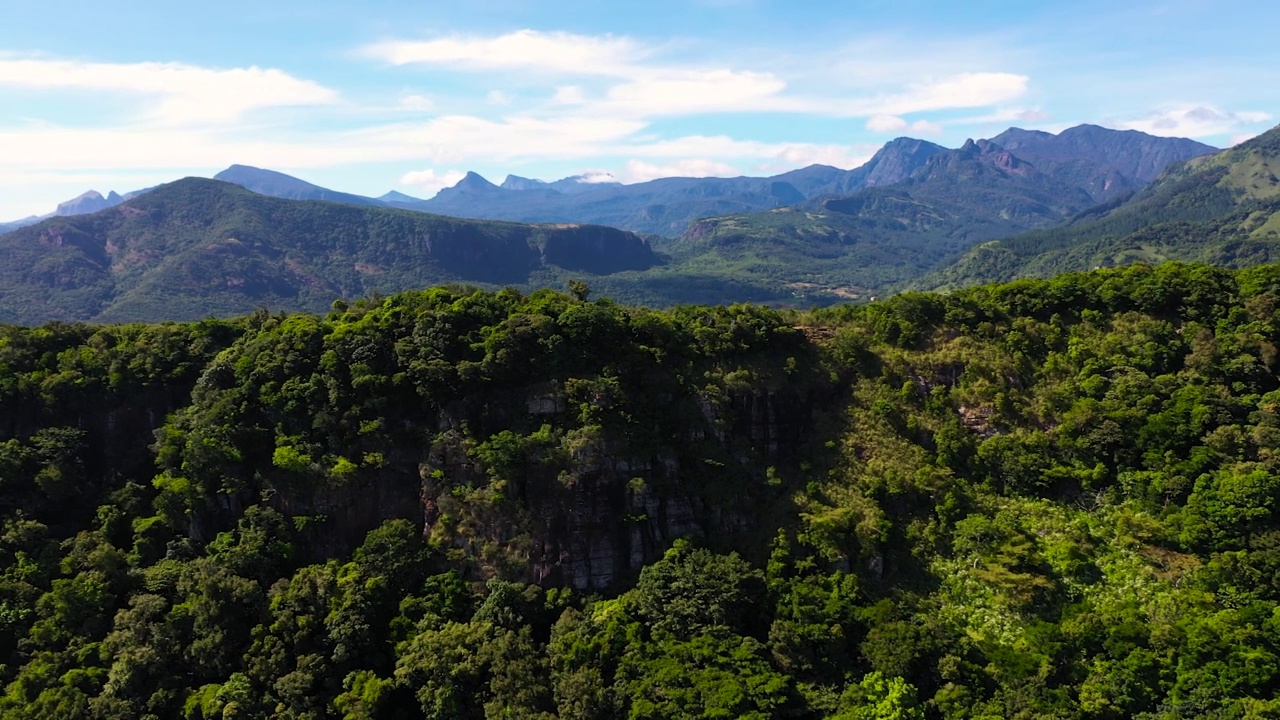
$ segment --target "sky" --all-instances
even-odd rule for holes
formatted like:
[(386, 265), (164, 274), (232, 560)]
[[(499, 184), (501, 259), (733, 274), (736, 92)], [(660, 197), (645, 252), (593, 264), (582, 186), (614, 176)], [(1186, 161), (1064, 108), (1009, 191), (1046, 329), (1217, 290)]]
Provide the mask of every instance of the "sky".
[(126, 192), (191, 175), (208, 177), (235, 163), (279, 170), (332, 189), (373, 196), (393, 190), (426, 198), (473, 170), (499, 184), (508, 174), (548, 180), (574, 175), (633, 183), (664, 176), (770, 175), (815, 163), (853, 169), (895, 136), (921, 137), (951, 148), (1013, 126), (1055, 132), (1082, 123), (1190, 138), (1224, 148), (1280, 123), (1280, 4), (1270, 0), (1058, 1), (772, 0), (586, 0), (349, 1), (227, 0), (209, 3), (0, 0), (0, 221), (42, 214), (87, 190)]

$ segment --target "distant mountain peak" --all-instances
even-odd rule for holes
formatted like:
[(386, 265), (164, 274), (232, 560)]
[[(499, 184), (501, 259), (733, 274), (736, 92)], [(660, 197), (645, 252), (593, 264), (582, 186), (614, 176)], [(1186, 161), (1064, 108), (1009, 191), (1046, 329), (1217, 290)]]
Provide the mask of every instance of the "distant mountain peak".
[(240, 164), (233, 164), (213, 177), (212, 179), (241, 184), (238, 180), (253, 177), (258, 177), (285, 180), (295, 183), (309, 185), (310, 183), (277, 171)]
[(1069, 138), (1073, 136), (1107, 135), (1116, 133), (1146, 135), (1139, 131), (1130, 129), (1118, 130), (1106, 128), (1099, 125), (1084, 123), (1063, 130), (1058, 133), (1057, 137), (1062, 138)]
[(1056, 137), (1051, 133), (1039, 130), (1031, 130), (1015, 127), (1010, 127), (997, 137), (1009, 139), (1024, 138), (1050, 139)]
[(587, 192), (601, 187), (620, 186), (621, 184), (613, 174), (603, 171), (591, 171), (550, 182), (513, 175), (508, 175), (500, 187), (504, 189), (517, 191), (548, 190), (569, 194)]
[[(930, 158), (940, 153), (946, 152), (946, 148), (931, 142), (908, 137), (899, 137), (885, 144), (865, 165), (851, 172), (851, 176), (857, 176), (861, 185), (866, 187), (892, 185), (906, 180), (912, 173), (926, 164)], [(855, 185), (848, 188), (850, 190), (861, 189)]]
[(422, 199), (392, 190), (376, 199), (386, 203), (413, 203), (422, 202)]
[(381, 202), (371, 198), (330, 190), (292, 176), (277, 171), (239, 164), (234, 164), (216, 175), (212, 179), (234, 184), (259, 194), (283, 199), (298, 200), (321, 200), (368, 206), (380, 206)]
[(1056, 134), (1012, 128), (990, 139), (1043, 172), (1058, 173), (1078, 186), (1086, 188), (1097, 203), (1102, 203), (1136, 190), (1159, 177), (1167, 167), (1192, 158), (1214, 152), (1215, 148), (1189, 139), (1159, 137), (1133, 130), (1116, 130), (1090, 124), (1081, 124)]
[(1045, 145), (1030, 145), (1027, 150), (1038, 155), (1033, 162), (1079, 171), (1081, 156), (1098, 158), (1098, 166), (1127, 180), (1142, 179), (1137, 173), (1162, 172), (1160, 178), (1139, 193), (1114, 194), (1109, 202), (1084, 210), (1064, 227), (1011, 237), (974, 248), (956, 263), (919, 284), (923, 287), (957, 287), (976, 283), (1045, 275), (1138, 262), (1203, 261), (1242, 266), (1278, 260), (1280, 251), (1272, 231), (1280, 217), (1280, 127), (1230, 149), (1202, 157), (1204, 145), (1188, 139), (1158, 137), (1135, 131), (1120, 131), (1082, 125), (1052, 137)]
[(503, 182), (500, 187), (504, 189), (523, 191), (546, 188), (549, 184), (545, 181), (536, 179), (532, 179), (509, 174)]
[(462, 180), (452, 187), (456, 190), (479, 191), (487, 191), (500, 189), (499, 187), (474, 171), (468, 171)]
[(886, 143), (882, 148), (882, 152), (887, 149), (894, 149), (913, 148), (925, 145), (934, 145), (934, 143), (916, 138), (905, 136), (900, 136)]
[(59, 204), (54, 214), (58, 216), (68, 216), (88, 214), (112, 207), (122, 202), (123, 198), (114, 192), (109, 193), (109, 197), (105, 197), (96, 190), (89, 190), (73, 199)]

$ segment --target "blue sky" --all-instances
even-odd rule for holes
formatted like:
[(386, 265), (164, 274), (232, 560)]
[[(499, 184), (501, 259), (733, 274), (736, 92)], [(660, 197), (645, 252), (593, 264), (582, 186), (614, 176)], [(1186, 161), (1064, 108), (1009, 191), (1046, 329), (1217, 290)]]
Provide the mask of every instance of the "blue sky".
[(209, 3), (0, 0), (0, 221), (44, 212), (87, 189), (127, 191), (190, 175), (209, 176), (234, 163), (270, 167), (339, 190), (377, 196), (392, 189), (426, 198), (472, 169), (499, 183), (509, 173), (548, 180), (579, 173), (607, 174), (628, 183), (669, 175), (771, 174), (815, 163), (857, 167), (887, 140), (907, 134), (951, 146), (1014, 126), (1054, 131), (1085, 122), (1229, 145), (1280, 123), (1280, 3), (1266, 1), (1074, 2), (997, 2), (700, 0), (628, 2), (470, 0), (466, 3), (231, 0)]

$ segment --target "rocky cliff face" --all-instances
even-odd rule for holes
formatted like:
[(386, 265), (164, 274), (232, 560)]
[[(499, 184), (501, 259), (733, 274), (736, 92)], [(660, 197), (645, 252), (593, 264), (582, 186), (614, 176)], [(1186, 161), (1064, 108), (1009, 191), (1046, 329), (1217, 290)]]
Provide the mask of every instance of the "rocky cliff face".
[[(757, 532), (769, 507), (783, 502), (784, 490), (771, 482), (771, 467), (788, 468), (811, 429), (815, 410), (824, 404), (816, 397), (780, 390), (743, 391), (721, 402), (700, 402), (699, 423), (660, 446), (643, 447), (608, 432), (587, 441), (559, 465), (549, 466), (530, 459), (498, 489), (463, 428), (471, 423), (452, 411), (438, 413), (434, 441), (418, 448), (409, 443), (389, 451), (382, 468), (346, 479), (291, 483), (276, 481), (220, 496), (192, 516), (187, 531), (197, 542), (209, 542), (252, 504), (264, 502), (284, 515), (299, 520), (302, 560), (314, 561), (343, 556), (359, 545), (366, 533), (390, 518), (411, 520), (474, 580), (493, 577), (600, 592), (633, 582), (642, 567), (660, 557), (676, 538), (697, 538), (702, 542), (742, 547), (742, 539)], [(527, 396), (527, 417), (507, 416), (503, 421), (517, 427), (530, 420), (555, 420), (569, 410), (538, 387)]]
[[(540, 584), (597, 592), (634, 580), (642, 567), (658, 558), (677, 537), (696, 537), (709, 542), (755, 532), (767, 505), (781, 501), (779, 489), (770, 485), (766, 469), (790, 462), (810, 427), (816, 398), (762, 389), (740, 393), (719, 404), (702, 402), (701, 423), (663, 446), (641, 449), (617, 437), (602, 436), (584, 445), (558, 472), (530, 472), (499, 501), (473, 490), (485, 486), (484, 467), (475, 460), (462, 433), (450, 428), (440, 435), (420, 468), (424, 534), (453, 547), (459, 554), (482, 558), (477, 571)], [(534, 391), (525, 403), (531, 414), (545, 420), (565, 411), (565, 405)]]
[(657, 259), (648, 242), (633, 233), (600, 226), (561, 225), (556, 227), (555, 234), (548, 236), (543, 246), (540, 260), (542, 264), (558, 266), (566, 269), (601, 274), (606, 274), (628, 270), (644, 270), (656, 264)]

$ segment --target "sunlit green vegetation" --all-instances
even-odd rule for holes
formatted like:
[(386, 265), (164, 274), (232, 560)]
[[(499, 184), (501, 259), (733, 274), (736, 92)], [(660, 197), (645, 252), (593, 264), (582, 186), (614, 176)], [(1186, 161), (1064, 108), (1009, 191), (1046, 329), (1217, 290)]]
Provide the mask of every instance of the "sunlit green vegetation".
[(1280, 265), (1241, 271), (1173, 264), (1093, 272), (800, 313), (742, 305), (653, 311), (614, 304), (577, 283), (570, 294), (442, 288), (336, 305), (326, 316), (256, 313), (238, 320), (169, 325), (0, 327), (0, 718), (88, 718), (1269, 718), (1280, 712)]

